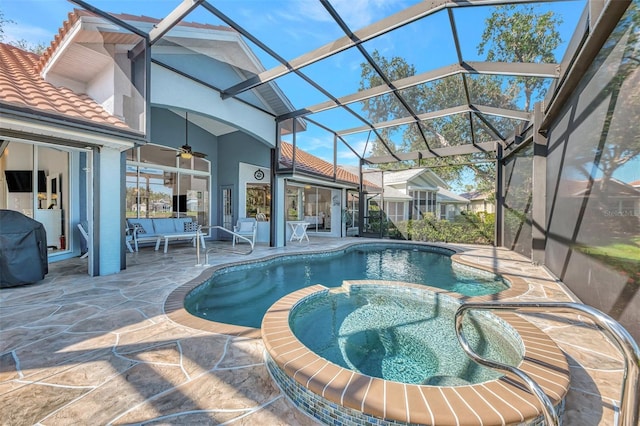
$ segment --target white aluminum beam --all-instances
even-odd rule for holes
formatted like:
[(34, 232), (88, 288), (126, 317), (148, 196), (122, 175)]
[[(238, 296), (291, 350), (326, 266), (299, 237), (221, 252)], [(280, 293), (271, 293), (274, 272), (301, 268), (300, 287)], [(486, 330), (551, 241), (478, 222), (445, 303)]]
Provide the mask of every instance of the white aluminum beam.
[[(459, 74), (485, 74), (511, 76), (524, 76), (550, 78), (557, 78), (560, 74), (559, 64), (529, 63), (478, 62), (465, 62), (461, 64), (453, 64), (416, 75), (393, 81), (393, 85), (397, 90), (401, 90), (447, 77)], [(338, 98), (336, 102), (331, 100), (307, 107), (289, 114), (283, 115), (280, 119), (292, 118), (319, 112), (356, 102), (361, 102), (374, 97), (390, 93), (393, 91), (388, 85), (384, 84)]]
[(202, 2), (204, 0), (183, 0), (179, 5), (157, 24), (154, 27), (149, 33), (150, 44), (154, 44), (156, 42), (165, 34), (169, 31)]
[[(468, 144), (439, 148), (434, 148), (430, 151), (416, 151), (405, 153), (395, 153), (398, 158), (403, 161), (414, 160), (429, 158), (447, 157), (482, 152), (492, 152), (496, 150), (497, 141), (490, 141), (477, 144)], [(364, 160), (370, 163), (375, 164), (389, 163), (397, 161), (393, 156), (375, 156), (373, 157), (366, 157)]]
[[(531, 113), (487, 106), (479, 105), (461, 105), (418, 115), (417, 118), (421, 121), (426, 121), (451, 115), (468, 112), (479, 112), (484, 114), (525, 121), (531, 121)], [(409, 116), (388, 121), (373, 124), (374, 129), (380, 129), (414, 123), (417, 121), (411, 116)], [(341, 136), (365, 132), (370, 130), (369, 126), (358, 127), (335, 132)]]
[[(423, 18), (446, 8), (494, 5), (521, 3), (530, 3), (539, 2), (540, 0), (430, 0), (420, 2), (384, 19), (376, 22), (364, 28), (354, 32), (356, 42), (347, 36), (345, 36), (291, 60), (285, 65), (279, 65), (224, 90), (223, 97), (233, 96), (267, 82), (336, 54), (381, 35)], [(561, 1), (559, 0), (542, 0), (546, 1)]]

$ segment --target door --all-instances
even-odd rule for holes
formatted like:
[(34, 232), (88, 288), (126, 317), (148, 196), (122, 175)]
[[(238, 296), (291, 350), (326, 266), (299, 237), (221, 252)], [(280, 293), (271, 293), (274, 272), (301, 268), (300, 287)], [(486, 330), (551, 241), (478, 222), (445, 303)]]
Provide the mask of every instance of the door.
[[(233, 231), (233, 212), (232, 195), (233, 185), (226, 185), (221, 187), (220, 194), (220, 204), (221, 208), (220, 217), (222, 221), (221, 226), (228, 230)], [(218, 236), (221, 239), (226, 240), (230, 240), (230, 234), (224, 232), (220, 232)]]

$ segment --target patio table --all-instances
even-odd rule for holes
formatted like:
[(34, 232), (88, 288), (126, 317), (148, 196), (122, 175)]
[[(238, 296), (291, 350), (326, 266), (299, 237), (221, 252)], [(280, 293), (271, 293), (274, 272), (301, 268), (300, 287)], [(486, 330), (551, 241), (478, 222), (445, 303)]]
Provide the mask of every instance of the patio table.
[(168, 243), (170, 239), (178, 239), (195, 238), (194, 245), (195, 247), (198, 241), (202, 244), (202, 247), (206, 247), (204, 239), (204, 234), (198, 231), (198, 232), (172, 233), (163, 234), (158, 237), (155, 247), (155, 251), (158, 251), (161, 243), (162, 239), (164, 239), (164, 253), (167, 253), (168, 249)]
[(303, 238), (309, 241), (306, 230), (310, 223), (303, 221), (288, 221), (287, 223), (291, 226), (292, 232), (291, 236), (289, 241), (295, 241), (302, 242)]

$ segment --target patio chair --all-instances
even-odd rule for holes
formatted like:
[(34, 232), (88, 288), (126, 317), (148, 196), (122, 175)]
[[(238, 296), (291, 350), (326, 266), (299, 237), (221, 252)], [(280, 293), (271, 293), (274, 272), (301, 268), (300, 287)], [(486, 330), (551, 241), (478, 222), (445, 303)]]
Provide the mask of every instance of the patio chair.
[(130, 253), (131, 253), (135, 252), (131, 245), (131, 242), (134, 242), (135, 247), (135, 251), (138, 251), (138, 248), (137, 241), (134, 240), (134, 230), (135, 229), (128, 227), (125, 222), (125, 243), (127, 248)]
[[(257, 220), (254, 218), (239, 218), (235, 227), (234, 225), (233, 232), (251, 240), (252, 244), (255, 244), (256, 237), (257, 231)], [(234, 235), (232, 242), (232, 246), (235, 246), (236, 242), (245, 241)]]
[(81, 258), (85, 258), (88, 257), (89, 253), (90, 245), (88, 231), (88, 227), (86, 222), (81, 222), (83, 223), (78, 223), (77, 226), (82, 236), (86, 243), (87, 251), (83, 254), (82, 254)]

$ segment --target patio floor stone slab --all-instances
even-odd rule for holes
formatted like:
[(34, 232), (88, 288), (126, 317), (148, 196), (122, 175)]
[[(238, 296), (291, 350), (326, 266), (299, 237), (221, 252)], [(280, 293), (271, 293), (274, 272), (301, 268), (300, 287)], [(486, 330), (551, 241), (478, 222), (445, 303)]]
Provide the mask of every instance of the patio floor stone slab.
[[(52, 386), (37, 384), (31, 384), (19, 387), (8, 393), (0, 395), (0, 404), (3, 408), (3, 423), (9, 425), (21, 425), (34, 424), (51, 413), (71, 403), (79, 397), (92, 389), (84, 388), (75, 388)], [(6, 407), (12, 407), (7, 410)]]
[[(176, 245), (166, 254), (148, 247), (126, 255), (127, 269), (111, 276), (91, 277), (87, 276), (87, 259), (74, 258), (49, 265), (49, 274), (38, 284), (0, 290), (0, 425), (43, 425), (160, 424), (209, 425), (227, 422), (231, 425), (308, 426), (320, 424), (297, 409), (274, 383), (265, 365), (263, 340), (247, 335), (240, 337), (198, 328), (198, 322), (186, 324), (165, 313), (164, 300), (175, 290), (204, 272), (206, 268), (196, 267), (194, 248), (188, 245)], [(612, 426), (618, 401), (622, 372), (621, 359), (617, 351), (590, 322), (577, 315), (554, 315), (527, 315), (527, 319), (543, 329), (567, 354), (573, 380), (567, 399), (564, 418), (564, 426)], [(514, 301), (573, 301), (571, 294), (544, 270), (517, 253), (505, 249), (449, 245), (463, 251), (463, 260), (516, 275), (529, 287), (525, 294), (509, 298)], [(280, 254), (321, 252), (363, 242), (362, 238), (312, 238), (309, 243), (273, 248), (258, 244), (249, 257), (226, 254), (211, 255), (209, 261), (213, 265), (264, 258)], [(230, 243), (212, 242), (206, 246)]]
[(186, 379), (184, 373), (178, 366), (152, 365), (140, 363), (124, 371), (96, 389), (62, 408), (43, 421), (44, 424), (76, 424), (81, 423), (106, 424), (121, 413), (126, 411), (135, 406), (144, 402), (149, 398), (172, 388)]

